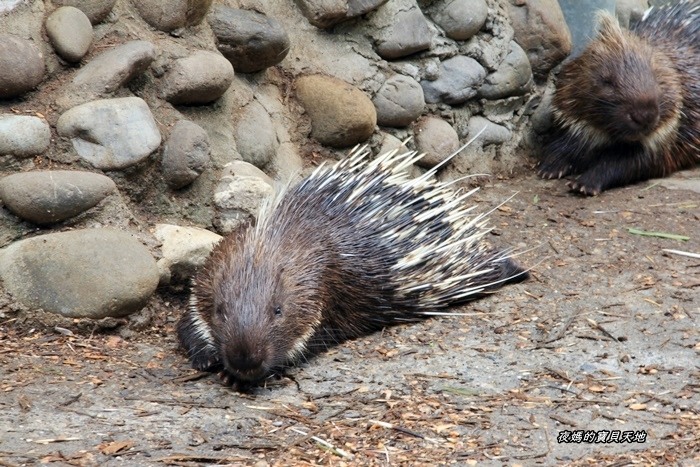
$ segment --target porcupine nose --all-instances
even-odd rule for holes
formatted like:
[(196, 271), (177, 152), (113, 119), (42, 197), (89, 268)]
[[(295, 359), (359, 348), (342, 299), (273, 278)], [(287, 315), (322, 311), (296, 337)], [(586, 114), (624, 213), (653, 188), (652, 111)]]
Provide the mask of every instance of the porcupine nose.
[(267, 353), (263, 347), (258, 345), (254, 346), (239, 344), (237, 345), (230, 345), (225, 348), (223, 354), (224, 365), (227, 371), (235, 376), (236, 379), (244, 381), (256, 381), (263, 378), (267, 371)]
[(655, 102), (651, 102), (644, 105), (641, 105), (631, 110), (629, 116), (633, 124), (639, 131), (646, 132), (654, 129), (658, 123), (659, 115), (658, 107)]
[(260, 368), (263, 364), (263, 359), (260, 352), (253, 352), (251, 353), (243, 351), (239, 351), (228, 355), (228, 364), (234, 369), (243, 372), (249, 372)]

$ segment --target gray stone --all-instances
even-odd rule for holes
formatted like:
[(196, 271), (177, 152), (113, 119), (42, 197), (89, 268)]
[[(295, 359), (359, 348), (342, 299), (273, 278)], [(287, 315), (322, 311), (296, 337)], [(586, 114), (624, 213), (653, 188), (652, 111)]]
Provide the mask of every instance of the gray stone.
[(564, 16), (557, 0), (540, 0), (536, 1), (505, 2), (514, 30), (514, 39), (521, 46), (528, 56), (534, 74), (537, 79), (544, 79), (552, 68), (568, 56), (572, 47), (571, 35), (565, 21)]
[(296, 82), (297, 96), (311, 119), (312, 129), (311, 136), (323, 144), (335, 147), (347, 147), (364, 141), (370, 137), (374, 131), (377, 120), (376, 111), (369, 97), (363, 92), (351, 85), (339, 79), (322, 75), (308, 75), (298, 78)]
[(258, 101), (254, 100), (237, 112), (234, 118), (235, 131), (234, 135), (238, 151), (242, 159), (260, 168), (265, 167), (274, 157), (279, 146), (274, 123), (266, 110)]
[(85, 13), (93, 25), (98, 23), (105, 19), (107, 15), (111, 12), (117, 0), (53, 0), (54, 4), (69, 6), (72, 6), (78, 8)]
[(372, 21), (374, 28), (373, 36), (375, 41), (375, 49), (380, 56), (388, 61), (413, 54), (420, 51), (429, 49), (433, 35), (426, 20), (421, 11), (415, 3), (409, 0), (394, 0), (381, 6), (373, 16)]
[(155, 260), (144, 246), (131, 235), (125, 232), (109, 229), (87, 229), (43, 235), (15, 242), (0, 251), (0, 277), (6, 290), (18, 301), (28, 307), (56, 313), (69, 317), (78, 318), (88, 317), (93, 319), (125, 316), (143, 307), (158, 285), (159, 275)]
[(589, 0), (585, 2), (578, 0), (560, 0), (558, 1), (571, 34), (573, 45), (570, 56), (574, 57), (580, 54), (586, 46), (597, 34), (597, 12), (601, 10), (605, 10), (612, 14), (615, 14), (615, 8), (616, 0)]
[(431, 103), (443, 102), (449, 104), (460, 104), (475, 96), (479, 87), (481, 86), (486, 76), (486, 70), (475, 60), (469, 57), (458, 55), (442, 62), (440, 66), (440, 73), (438, 78), (433, 81), (421, 81), (426, 102)]
[(5, 0), (0, 3), (0, 14), (11, 12), (13, 10), (18, 6), (25, 2), (27, 0)]
[(467, 40), (476, 34), (485, 24), (488, 14), (488, 7), (485, 0), (444, 0), (435, 5), (431, 17), (445, 32), (448, 37), (457, 40)]
[(521, 47), (516, 42), (511, 41), (509, 51), (504, 60), (497, 70), (493, 73), (487, 76), (484, 83), (478, 91), (479, 96), (489, 99), (501, 99), (506, 97), (522, 95), (528, 92), (532, 86), (532, 70), (527, 56)]
[(218, 49), (232, 64), (236, 72), (249, 73), (256, 72), (280, 63), (288, 53), (290, 46), (290, 41), (286, 31), (277, 20), (258, 12), (232, 8), (224, 5), (216, 5), (208, 17), (208, 21), (218, 41)]
[(82, 87), (101, 93), (111, 93), (123, 86), (136, 76), (145, 71), (155, 58), (156, 54), (155, 46), (151, 42), (138, 40), (126, 42), (111, 49), (94, 58), (77, 73), (72, 81), (75, 86)]
[(208, 133), (198, 125), (186, 120), (180, 120), (173, 127), (169, 137), (164, 146), (162, 164), (164, 180), (172, 189), (179, 189), (193, 182), (204, 170), (210, 158), (210, 147)]
[(223, 233), (229, 233), (254, 221), (263, 202), (274, 194), (274, 188), (264, 179), (258, 176), (236, 175), (232, 176), (223, 175), (214, 195), (214, 203), (217, 209), (217, 217), (214, 222), (218, 230)]
[(551, 129), (553, 125), (553, 118), (552, 105), (553, 93), (549, 92), (544, 94), (536, 109), (535, 109), (530, 120), (531, 128), (538, 134), (543, 134)]
[(511, 131), (500, 125), (491, 122), (485, 118), (478, 116), (474, 116), (470, 118), (468, 125), (469, 138), (472, 138), (478, 134), (480, 135), (474, 140), (474, 144), (480, 144), (482, 147), (490, 144), (499, 144), (504, 143), (510, 140), (512, 136)]
[(45, 67), (42, 52), (31, 42), (14, 35), (6, 34), (0, 34), (0, 100), (20, 96), (33, 89), (43, 80)]
[(173, 104), (207, 104), (220, 98), (230, 86), (234, 76), (234, 70), (230, 62), (219, 53), (207, 51), (198, 51), (189, 56), (176, 60), (163, 78), (162, 97)]
[(21, 157), (25, 157), (40, 154), (47, 150), (50, 144), (51, 136), (50, 128), (47, 122), (43, 119), (37, 117), (31, 116), (8, 114), (0, 114), (0, 156), (5, 155), (11, 155)]
[(270, 186), (274, 186), (274, 180), (257, 167), (247, 162), (239, 160), (235, 160), (223, 166), (221, 178), (228, 177), (242, 176), (245, 177), (257, 177), (269, 184)]
[[(377, 155), (385, 154), (391, 151), (397, 151), (398, 154), (402, 154), (410, 151), (407, 147), (405, 143), (396, 137), (390, 134), (383, 134), (382, 142), (378, 151)], [(422, 171), (417, 165), (414, 164), (404, 169), (405, 174), (410, 178), (414, 178), (421, 175)]]
[(46, 31), (52, 45), (58, 54), (64, 59), (69, 62), (79, 62), (88, 51), (93, 39), (93, 32), (91, 23), (89, 19), (80, 9), (70, 6), (64, 6), (57, 9), (48, 16), (45, 25)]
[(38, 224), (49, 224), (68, 219), (85, 211), (96, 205), (116, 189), (114, 182), (108, 177), (101, 174), (79, 171), (31, 171), (9, 175), (0, 180), (0, 198), (8, 209), (20, 218)]
[(134, 165), (150, 155), (160, 145), (161, 136), (155, 121), (146, 102), (137, 97), (126, 97), (93, 101), (73, 108), (62, 114), (58, 119), (57, 128), (59, 135), (70, 138), (76, 151), (81, 158), (95, 167), (104, 170), (117, 170)]
[(425, 153), (425, 156), (415, 163), (424, 168), (431, 168), (437, 165), (453, 153), (459, 148), (459, 138), (457, 133), (449, 123), (437, 117), (425, 117), (418, 122), (414, 128), (416, 147), (419, 153)]
[(375, 9), (381, 5), (387, 2), (387, 0), (297, 0), (299, 8), (310, 23), (317, 27), (324, 29), (329, 28), (343, 21), (363, 15)]
[(482, 106), (482, 113), (484, 117), (496, 123), (502, 123), (514, 120), (516, 114), (521, 115), (530, 115), (534, 106), (536, 106), (535, 100), (540, 98), (540, 96), (527, 94), (522, 96), (516, 96), (503, 98), (496, 100), (484, 100), (481, 102)]
[(162, 258), (156, 262), (160, 273), (160, 283), (164, 284), (187, 281), (193, 276), (197, 269), (203, 265), (214, 247), (223, 237), (217, 234), (204, 229), (167, 224), (155, 224), (154, 236), (161, 242), (161, 250)]
[(408, 125), (419, 117), (425, 108), (425, 102), (422, 87), (417, 81), (410, 77), (397, 74), (387, 79), (375, 96), (373, 100), (377, 113), (377, 121), (379, 125), (394, 127), (403, 127)]
[(649, 2), (646, 0), (617, 0), (615, 8), (616, 16), (623, 27), (628, 28), (631, 23), (635, 23), (641, 20), (645, 11), (649, 8)]
[(157, 0), (132, 0), (142, 18), (152, 26), (158, 30), (167, 32), (181, 28), (199, 24), (204, 18), (209, 10), (213, 0), (171, 0), (167, 1)]
[(300, 154), (300, 146), (296, 143), (288, 141), (281, 142), (277, 150), (275, 158), (267, 165), (266, 169), (275, 174), (278, 179), (283, 180), (293, 180), (299, 176), (303, 171), (306, 164)]
[(402, 141), (398, 138), (390, 134), (386, 133), (383, 136), (382, 142), (377, 154), (379, 155), (387, 153), (396, 149), (399, 153), (408, 151), (408, 150)]
[(78, 71), (57, 101), (57, 103), (62, 110), (102, 97), (108, 96), (116, 91), (147, 69), (156, 57), (156, 48), (152, 43), (145, 41), (130, 41), (113, 48), (93, 58)]

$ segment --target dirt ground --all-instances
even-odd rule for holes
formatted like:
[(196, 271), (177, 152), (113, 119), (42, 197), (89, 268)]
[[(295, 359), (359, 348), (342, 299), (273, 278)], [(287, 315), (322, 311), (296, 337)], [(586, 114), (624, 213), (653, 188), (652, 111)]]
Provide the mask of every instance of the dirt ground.
[[(61, 320), (45, 314), (27, 314), (6, 305), (0, 309), (0, 466), (47, 464), (62, 465), (461, 465), (594, 465), (663, 464), (698, 465), (700, 456), (700, 259), (669, 253), (663, 249), (700, 253), (700, 169), (586, 198), (570, 195), (561, 182), (545, 182), (530, 175), (492, 183), (473, 197), (485, 209), (518, 192), (514, 198), (492, 215), (493, 243), (523, 251), (519, 261), (532, 268), (532, 278), (460, 309), (466, 315), (431, 319), (420, 324), (398, 327), (341, 345), (302, 364), (249, 395), (222, 386), (215, 376), (196, 374), (177, 347), (173, 328), (184, 306), (184, 297), (162, 293), (150, 308), (126, 324), (113, 320), (97, 323)], [(687, 236), (686, 240), (635, 234), (628, 228)]]

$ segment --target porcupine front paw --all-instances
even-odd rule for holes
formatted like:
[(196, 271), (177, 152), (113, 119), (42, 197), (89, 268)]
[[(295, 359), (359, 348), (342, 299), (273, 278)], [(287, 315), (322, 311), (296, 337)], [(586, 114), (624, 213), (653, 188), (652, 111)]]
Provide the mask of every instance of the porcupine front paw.
[(193, 348), (189, 350), (191, 364), (193, 368), (199, 371), (216, 372), (220, 371), (223, 367), (218, 354), (213, 347), (214, 346), (204, 345), (197, 348)]
[(598, 182), (594, 182), (588, 179), (584, 174), (576, 179), (567, 182), (567, 186), (574, 192), (589, 196), (595, 196), (599, 194), (603, 191), (602, 185)]
[(540, 162), (537, 168), (537, 172), (540, 177), (546, 179), (559, 179), (572, 173), (572, 165), (565, 160), (558, 158), (547, 158)]

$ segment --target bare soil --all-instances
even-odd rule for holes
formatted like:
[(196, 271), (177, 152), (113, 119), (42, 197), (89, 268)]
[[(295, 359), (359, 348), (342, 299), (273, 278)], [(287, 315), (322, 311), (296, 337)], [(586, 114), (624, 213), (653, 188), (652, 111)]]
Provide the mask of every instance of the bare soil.
[[(700, 168), (662, 181), (652, 181), (586, 198), (568, 193), (562, 182), (545, 182), (530, 175), (491, 184), (473, 197), (485, 210), (519, 191), (513, 199), (492, 214), (493, 243), (523, 251), (519, 261), (532, 268), (532, 279), (458, 309), (465, 315), (431, 319), (415, 325), (397, 327), (340, 345), (294, 368), (250, 394), (241, 394), (221, 385), (216, 376), (199, 374), (190, 369), (176, 342), (174, 328), (186, 298), (163, 290), (147, 310), (129, 321), (74, 321), (14, 309), (11, 303), (0, 305), (0, 466), (47, 464), (64, 465), (483, 465), (592, 465), (663, 464), (698, 465), (700, 459), (700, 260), (663, 251), (669, 249), (700, 253)], [(634, 234), (627, 228), (687, 236), (682, 240)], [(591, 442), (590, 436), (606, 438), (606, 430), (624, 442)], [(559, 442), (565, 438), (580, 436), (579, 442)]]

